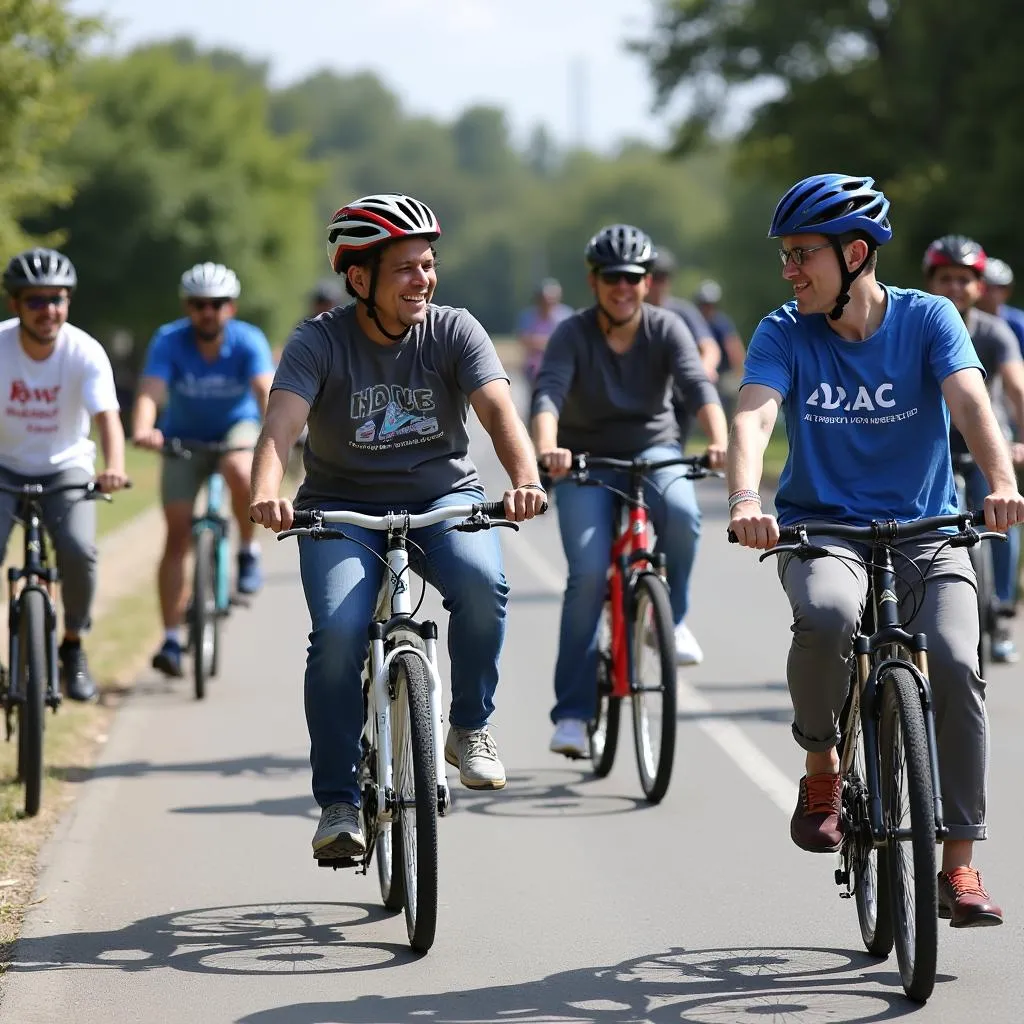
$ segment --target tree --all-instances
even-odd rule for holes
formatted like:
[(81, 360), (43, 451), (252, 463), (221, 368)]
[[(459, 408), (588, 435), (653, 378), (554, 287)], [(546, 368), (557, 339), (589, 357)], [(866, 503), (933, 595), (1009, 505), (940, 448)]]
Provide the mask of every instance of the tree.
[(243, 284), (239, 314), (261, 325), (273, 342), (282, 340), (303, 311), (304, 292), (326, 258), (314, 218), (314, 196), (320, 177), (317, 166), (303, 158), (304, 139), (269, 132), (267, 91), (233, 68), (219, 72), (203, 60), (181, 63), (173, 47), (151, 46), (122, 57), (94, 60), (80, 75), (77, 86), (92, 98), (91, 109), (62, 154), (76, 181), (76, 196), (66, 209), (54, 211), (43, 226), (67, 231), (67, 252), (78, 265), (81, 283), (75, 301), (75, 320), (104, 340), (117, 331), (130, 330), (139, 354), (156, 325), (181, 314), (176, 284), (184, 268), (203, 259), (224, 262), (236, 270)]
[(68, 180), (50, 159), (70, 133), (84, 106), (69, 82), (79, 52), (98, 27), (98, 21), (71, 16), (59, 0), (0, 0), (0, 193), (0, 258), (4, 259), (32, 243), (19, 222), (53, 202), (67, 199), (70, 193)]

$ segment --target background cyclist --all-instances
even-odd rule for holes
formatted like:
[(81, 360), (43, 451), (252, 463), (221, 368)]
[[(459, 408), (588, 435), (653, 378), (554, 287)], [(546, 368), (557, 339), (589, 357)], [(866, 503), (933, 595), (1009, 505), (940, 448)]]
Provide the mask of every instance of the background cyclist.
[[(239, 446), (255, 444), (273, 376), (273, 360), (267, 339), (258, 327), (234, 318), (241, 285), (235, 273), (224, 265), (207, 262), (190, 267), (182, 276), (180, 289), (187, 317), (160, 327), (151, 340), (133, 412), (133, 440), (137, 445), (159, 451), (166, 437)], [(157, 577), (165, 638), (152, 663), (168, 676), (182, 676), (182, 629), (189, 593), (184, 562), (191, 546), (193, 508), (199, 490), (211, 472), (220, 471), (230, 493), (239, 536), (237, 589), (244, 594), (255, 594), (262, 585), (259, 550), (249, 516), (249, 482), (252, 460), (251, 451), (242, 451), (219, 456), (197, 453), (191, 459), (163, 458), (160, 492), (168, 531)], [(156, 420), (162, 406), (163, 412), (159, 428)]]
[[(644, 303), (655, 253), (650, 237), (634, 226), (612, 225), (597, 233), (586, 246), (585, 258), (596, 303), (561, 323), (550, 340), (533, 395), (533, 434), (541, 461), (554, 480), (566, 476), (573, 452), (615, 457), (662, 459), (680, 455), (678, 428), (670, 398), (673, 383), (709, 438), (708, 452), (713, 465), (722, 465), (727, 441), (726, 425), (718, 397), (703, 368), (693, 336), (677, 314)], [(557, 487), (558, 522), (568, 566), (555, 675), (555, 705), (550, 716), (556, 728), (549, 749), (573, 757), (584, 757), (588, 748), (586, 725), (596, 712), (597, 632), (605, 595), (609, 553), (613, 537), (615, 497), (606, 489), (564, 483)], [(646, 494), (660, 549), (665, 553), (674, 620), (677, 661), (695, 665), (704, 658), (698, 642), (686, 625), (689, 581), (700, 533), (700, 516), (694, 488), (683, 467), (671, 467), (652, 473)], [(623, 474), (594, 469), (593, 475), (628, 486)]]

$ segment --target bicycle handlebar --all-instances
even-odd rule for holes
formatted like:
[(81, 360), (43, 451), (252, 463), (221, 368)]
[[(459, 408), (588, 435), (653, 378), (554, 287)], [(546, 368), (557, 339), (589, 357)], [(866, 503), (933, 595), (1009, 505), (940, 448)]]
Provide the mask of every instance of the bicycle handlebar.
[[(41, 499), (55, 494), (68, 492), (74, 490), (81, 490), (85, 492), (80, 500), (113, 500), (111, 495), (98, 489), (95, 480), (84, 483), (75, 483), (47, 486), (40, 483), (29, 483), (13, 486), (0, 482), (0, 492), (20, 497)], [(127, 480), (123, 489), (130, 489), (131, 481)]]
[(645, 473), (676, 465), (684, 465), (693, 469), (710, 470), (710, 464), (706, 455), (686, 456), (678, 456), (667, 459), (654, 461), (642, 458), (624, 459), (589, 455), (587, 452), (573, 455), (570, 472), (582, 472), (589, 468), (605, 468), (622, 469), (637, 473)]
[(391, 530), (397, 528), (408, 530), (430, 526), (449, 519), (479, 516), (507, 521), (504, 501), (495, 501), (437, 508), (425, 513), (415, 514), (400, 511), (379, 515), (370, 515), (348, 511), (298, 510), (293, 511), (293, 528), (278, 534), (279, 538), (325, 525), (351, 525), (373, 530)]
[(212, 454), (223, 455), (238, 452), (248, 452), (254, 449), (254, 444), (240, 445), (230, 445), (224, 442), (207, 442), (187, 440), (175, 437), (166, 439), (160, 451), (164, 455), (184, 459), (191, 459), (194, 454)]
[[(810, 522), (780, 528), (779, 544), (799, 544), (804, 538), (821, 537), (834, 537), (858, 541), (877, 542), (888, 542), (900, 539), (912, 539), (943, 528), (955, 526), (962, 532), (976, 523), (984, 524), (984, 510), (970, 510), (956, 514), (927, 517), (904, 523), (888, 520), (876, 520), (865, 526), (855, 526), (840, 523)], [(739, 543), (733, 531), (728, 529), (729, 543)]]

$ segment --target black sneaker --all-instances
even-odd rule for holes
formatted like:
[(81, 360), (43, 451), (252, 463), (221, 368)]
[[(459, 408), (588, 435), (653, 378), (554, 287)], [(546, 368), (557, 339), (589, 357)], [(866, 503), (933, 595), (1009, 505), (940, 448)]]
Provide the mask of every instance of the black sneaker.
[(69, 699), (81, 702), (93, 701), (97, 696), (97, 688), (89, 673), (86, 655), (80, 644), (64, 641), (61, 645), (58, 652), (62, 666), (63, 688)]
[(182, 647), (177, 641), (167, 638), (152, 660), (153, 667), (170, 677), (179, 678), (183, 676), (182, 663)]

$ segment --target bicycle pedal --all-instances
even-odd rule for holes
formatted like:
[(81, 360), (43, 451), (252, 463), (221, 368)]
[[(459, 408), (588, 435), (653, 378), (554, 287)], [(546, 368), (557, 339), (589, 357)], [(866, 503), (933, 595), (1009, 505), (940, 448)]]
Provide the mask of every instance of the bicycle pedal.
[(329, 868), (336, 870), (340, 868), (358, 868), (362, 865), (362, 861), (355, 858), (347, 857), (345, 858), (316, 858), (317, 863), (320, 867)]

